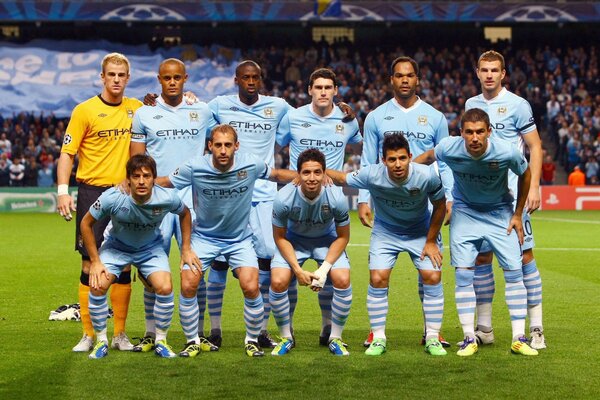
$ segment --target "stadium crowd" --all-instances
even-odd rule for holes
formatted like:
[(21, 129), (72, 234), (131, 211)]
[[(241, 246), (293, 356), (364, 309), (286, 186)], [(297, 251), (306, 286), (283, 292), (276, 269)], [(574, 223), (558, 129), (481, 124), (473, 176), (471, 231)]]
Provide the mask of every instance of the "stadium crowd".
[[(425, 46), (413, 48), (398, 47), (393, 51), (368, 48), (357, 48), (350, 40), (337, 40), (331, 45), (324, 39), (305, 48), (281, 48), (275, 46), (246, 50), (243, 57), (255, 60), (263, 67), (266, 94), (281, 97), (295, 107), (310, 103), (310, 98), (306, 90), (308, 76), (316, 67), (329, 66), (336, 72), (339, 82), (339, 99), (353, 106), (361, 125), (369, 112), (392, 97), (388, 67), (395, 57), (407, 54), (414, 57), (421, 67), (420, 97), (446, 115), (451, 134), (458, 134), (458, 122), (463, 112), (466, 99), (478, 94), (479, 86), (474, 69), (478, 56), (485, 48), (462, 46), (448, 47)], [(559, 163), (568, 175), (577, 165), (586, 174), (586, 184), (598, 184), (600, 173), (598, 161), (600, 157), (600, 76), (598, 72), (598, 51), (596, 47), (563, 47), (543, 46), (524, 48), (514, 48), (508, 43), (499, 43), (492, 46), (505, 55), (507, 63), (506, 86), (516, 94), (526, 98), (531, 105), (541, 131), (545, 149), (553, 157), (545, 158), (553, 179), (543, 179), (544, 184), (554, 183), (552, 164)], [(0, 117), (0, 186), (51, 186), (56, 182), (55, 161), (59, 152), (67, 120), (48, 115), (21, 114)], [(356, 170), (361, 162), (358, 156), (349, 154), (344, 169), (348, 171)], [(276, 156), (276, 166), (287, 167), (289, 157), (284, 148)]]

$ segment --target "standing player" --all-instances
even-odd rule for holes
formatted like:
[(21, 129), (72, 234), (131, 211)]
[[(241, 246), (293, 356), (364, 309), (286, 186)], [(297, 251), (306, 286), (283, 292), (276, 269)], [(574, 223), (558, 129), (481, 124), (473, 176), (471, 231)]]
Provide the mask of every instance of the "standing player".
[[(184, 63), (177, 59), (172, 58), (164, 61), (160, 64), (157, 77), (162, 89), (161, 95), (157, 98), (156, 106), (142, 106), (135, 114), (132, 127), (132, 139), (130, 149), (131, 156), (147, 153), (156, 160), (158, 175), (165, 176), (176, 169), (184, 161), (203, 154), (206, 144), (206, 135), (216, 123), (211, 112), (206, 103), (200, 102), (188, 104), (183, 100), (183, 91), (187, 76)], [(155, 334), (153, 312), (155, 295), (151, 288), (144, 286), (144, 303), (146, 315), (146, 332), (140, 343), (134, 346), (133, 351), (147, 352), (153, 349)], [(173, 214), (167, 214), (163, 220), (161, 230), (165, 252), (169, 255), (172, 236), (175, 235), (180, 247), (182, 243), (179, 221)], [(219, 349), (205, 339), (203, 330), (205, 297), (205, 282), (201, 279), (198, 292), (199, 306), (201, 308), (199, 325), (200, 345), (203, 351), (213, 351)], [(177, 193), (188, 208), (193, 209), (191, 189), (187, 188)]]
[[(539, 208), (540, 204), (539, 182), (540, 182), (542, 159), (542, 146), (529, 103), (524, 99), (510, 92), (502, 86), (502, 81), (506, 74), (504, 59), (500, 53), (488, 50), (479, 57), (477, 69), (477, 75), (481, 83), (482, 93), (466, 101), (464, 109), (479, 108), (487, 112), (489, 116), (494, 136), (507, 140), (522, 149), (524, 141), (530, 152), (531, 185), (527, 196), (526, 211), (523, 215), (523, 223), (525, 235), (523, 246), (523, 269), (524, 281), (527, 291), (528, 314), (530, 322), (531, 346), (536, 349), (546, 348), (542, 322), (542, 282), (533, 253), (534, 242), (530, 214)], [(484, 243), (479, 256), (474, 280), (477, 299), (477, 327), (476, 334), (479, 342), (483, 344), (493, 343), (494, 337), (492, 326), (492, 302), (495, 289), (494, 275), (492, 269), (492, 253), (490, 247)], [(517, 189), (517, 177), (509, 171), (509, 187), (515, 194)]]
[[(448, 124), (444, 115), (422, 100), (417, 96), (416, 91), (419, 84), (419, 67), (416, 61), (409, 57), (398, 57), (392, 62), (390, 72), (390, 80), (394, 93), (394, 98), (383, 104), (367, 115), (364, 126), (364, 141), (361, 162), (362, 167), (378, 163), (382, 158), (383, 141), (386, 136), (397, 133), (402, 135), (408, 140), (413, 156), (417, 157), (424, 152), (431, 149), (443, 139), (448, 136)], [(363, 226), (372, 227), (372, 212), (369, 205), (370, 196), (368, 190), (359, 190), (359, 217)], [(451, 173), (443, 163), (438, 163), (439, 169), (448, 205), (446, 209), (448, 223), (451, 210), (453, 179)], [(418, 285), (419, 296), (422, 304), (424, 297), (424, 290), (421, 276), (419, 276)], [(373, 336), (371, 332), (364, 346), (370, 346)], [(440, 336), (439, 340), (446, 348), (451, 345)], [(426, 342), (424, 332), (422, 344)], [(423, 313), (425, 319), (425, 309)]]
[[(456, 269), (455, 297), (459, 319), (465, 337), (456, 355), (469, 357), (478, 351), (474, 325), (475, 308), (474, 269), (478, 251), (483, 241), (487, 241), (493, 250), (504, 272), (506, 297), (512, 328), (512, 339), (511, 352), (534, 357), (538, 352), (530, 347), (524, 334), (527, 303), (527, 297), (521, 265), (522, 261), (523, 226), (522, 215), (528, 193), (531, 176), (527, 162), (516, 146), (507, 141), (491, 136), (492, 131), (489, 118), (485, 111), (477, 108), (466, 111), (461, 119), (461, 137), (446, 138), (432, 150), (421, 155), (417, 161), (430, 163), (436, 160), (445, 161), (453, 173), (455, 180), (453, 214), (450, 226), (451, 263)], [(516, 208), (512, 209), (514, 198), (508, 187), (508, 169), (519, 176)]]
[[(147, 155), (137, 155), (130, 159), (126, 167), (126, 176), (131, 195), (122, 194), (116, 187), (103, 193), (84, 216), (81, 225), (81, 230), (84, 244), (90, 256), (90, 285), (89, 306), (92, 322), (97, 338), (97, 343), (89, 357), (93, 359), (102, 358), (108, 354), (108, 343), (106, 335), (106, 321), (108, 314), (106, 295), (107, 290), (129, 264), (135, 264), (141, 274), (152, 286), (156, 293), (156, 300), (152, 310), (156, 323), (156, 345), (155, 352), (159, 357), (169, 358), (177, 357), (165, 340), (171, 323), (174, 306), (174, 300), (168, 256), (161, 245), (162, 241), (160, 229), (161, 222), (168, 213), (175, 213), (179, 215), (182, 234), (182, 262), (200, 268), (200, 261), (191, 248), (191, 216), (188, 209), (174, 191), (154, 186), (157, 172), (154, 160)], [(100, 220), (108, 216), (113, 223), (106, 240), (98, 252), (93, 226)]]
[[(272, 355), (286, 355), (294, 345), (291, 327), (290, 306), (287, 291), (294, 274), (300, 285), (306, 286), (313, 284), (321, 288), (328, 276), (333, 285), (331, 333), (328, 339), (328, 346), (332, 354), (341, 356), (350, 355), (342, 341), (342, 331), (349, 315), (352, 299), (352, 289), (350, 281), (350, 266), (345, 251), (350, 235), (350, 230), (347, 199), (340, 190), (322, 185), (326, 167), (325, 156), (318, 149), (309, 149), (302, 152), (298, 157), (296, 166), (300, 176), (300, 187), (290, 183), (278, 192), (273, 209), (273, 226), (275, 241), (278, 249), (272, 263), (270, 297), (274, 316), (283, 339), (272, 352)], [(301, 269), (307, 259), (314, 259), (321, 266), (314, 274)]]
[[(296, 169), (299, 154), (306, 149), (315, 148), (321, 151), (325, 156), (327, 166), (331, 169), (341, 171), (343, 167), (346, 144), (351, 143), (358, 143), (362, 141), (357, 120), (346, 122), (342, 111), (334, 105), (333, 101), (338, 92), (338, 85), (335, 74), (331, 69), (319, 68), (312, 73), (309, 80), (308, 91), (312, 98), (311, 103), (288, 112), (282, 120), (277, 132), (277, 141), (282, 147), (289, 144), (290, 164), (290, 169)], [(322, 315), (322, 326), (320, 336), (320, 345), (328, 346), (331, 330), (331, 306), (334, 293), (329, 283), (319, 293), (319, 299)]]
[(181, 274), (181, 289), (179, 309), (181, 323), (188, 343), (179, 354), (184, 357), (193, 357), (199, 353), (197, 288), (203, 273), (217, 257), (223, 256), (237, 275), (245, 299), (244, 306), (244, 320), (246, 327), (245, 350), (248, 356), (257, 357), (264, 354), (257, 342), (262, 323), (264, 310), (258, 282), (258, 264), (251, 237), (252, 233), (248, 223), (252, 203), (251, 198), (256, 179), (267, 179), (275, 181), (289, 182), (298, 175), (290, 171), (271, 169), (261, 158), (241, 153), (235, 154), (239, 146), (236, 130), (228, 125), (217, 125), (211, 132), (208, 147), (212, 154), (196, 156), (177, 169), (167, 177), (158, 178), (159, 184), (181, 190), (191, 185), (196, 216), (191, 245), (200, 256), (203, 271), (196, 270), (194, 266), (184, 265)]
[[(270, 167), (274, 167), (274, 154), (276, 130), (282, 118), (292, 107), (283, 99), (259, 94), (262, 84), (262, 70), (255, 61), (246, 60), (239, 63), (236, 69), (235, 83), (238, 87), (238, 95), (219, 96), (208, 103), (218, 123), (231, 125), (238, 134), (241, 152), (261, 157), (267, 162)], [(261, 347), (275, 347), (277, 343), (273, 341), (267, 331), (270, 309), (268, 296), (270, 281), (270, 266), (275, 247), (271, 222), (273, 202), (277, 191), (277, 183), (264, 180), (257, 180), (252, 195), (252, 206), (249, 220), (252, 233), (252, 240), (258, 259), (260, 288), (264, 304), (264, 317), (258, 342)], [(227, 263), (218, 260), (212, 263), (207, 285), (208, 305), (211, 323), (211, 334), (209, 340), (219, 346), (222, 342), (221, 329), (221, 313), (228, 268)]]
[[(387, 345), (385, 331), (388, 308), (388, 292), (390, 275), (399, 254), (404, 251), (409, 254), (423, 284), (423, 308), (425, 320), (426, 338), (425, 351), (433, 355), (446, 355), (446, 351), (438, 339), (442, 323), (444, 299), (441, 277), (442, 253), (439, 233), (446, 211), (445, 198), (441, 181), (435, 169), (422, 165), (411, 163), (412, 156), (407, 139), (399, 133), (392, 133), (385, 137), (382, 147), (382, 163), (365, 166), (350, 175), (328, 169), (327, 173), (337, 185), (345, 185), (370, 191), (377, 211), (371, 236), (369, 254), (370, 284), (368, 289), (367, 306), (373, 338), (365, 354), (378, 356), (384, 353)], [(429, 201), (433, 206), (433, 212), (429, 211)]]
[[(67, 221), (71, 220), (71, 211), (79, 210), (76, 216), (76, 249), (80, 252), (82, 259), (79, 292), (79, 299), (84, 335), (72, 351), (85, 352), (92, 350), (94, 331), (91, 321), (88, 306), (90, 257), (81, 237), (80, 224), (84, 214), (103, 192), (114, 185), (121, 183), (125, 178), (125, 166), (129, 156), (130, 134), (131, 123), (135, 112), (142, 104), (138, 100), (124, 97), (124, 91), (129, 79), (129, 62), (123, 54), (111, 53), (103, 57), (101, 77), (104, 86), (101, 94), (81, 103), (74, 108), (64, 139), (57, 167), (58, 199), (58, 212)], [(111, 290), (111, 300), (114, 311), (114, 335), (111, 346), (120, 350), (132, 350), (133, 347), (125, 333), (125, 324), (131, 292), (131, 279), (129, 271), (121, 274)], [(76, 209), (73, 199), (68, 192), (68, 184), (75, 156), (80, 156), (76, 178), (79, 184)], [(104, 218), (93, 226), (97, 246), (102, 243), (104, 230), (109, 222), (109, 218)]]

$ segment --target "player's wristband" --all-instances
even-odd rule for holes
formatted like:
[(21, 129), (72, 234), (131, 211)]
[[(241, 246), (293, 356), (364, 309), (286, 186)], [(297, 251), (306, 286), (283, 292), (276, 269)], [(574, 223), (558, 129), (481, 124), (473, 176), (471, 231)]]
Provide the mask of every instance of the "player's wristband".
[(57, 195), (59, 196), (63, 195), (67, 195), (69, 194), (68, 190), (69, 186), (66, 184), (59, 184), (57, 188)]

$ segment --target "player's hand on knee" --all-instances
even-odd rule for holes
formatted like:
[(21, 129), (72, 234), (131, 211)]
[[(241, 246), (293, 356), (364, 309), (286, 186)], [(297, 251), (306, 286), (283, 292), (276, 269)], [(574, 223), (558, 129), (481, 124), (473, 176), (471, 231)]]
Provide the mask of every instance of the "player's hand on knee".
[(195, 252), (191, 249), (183, 249), (181, 259), (180, 266), (180, 270), (182, 269), (184, 264), (187, 264), (194, 275), (200, 275), (201, 277), (202, 271), (202, 264)]
[(158, 96), (158, 94), (154, 93), (147, 93), (144, 98), (143, 100), (143, 104), (147, 106), (152, 106), (153, 108), (156, 104), (156, 100)]
[(524, 242), (524, 234), (522, 220), (522, 216), (520, 215), (513, 215), (510, 221), (509, 226), (507, 230), (507, 234), (510, 235), (513, 229), (516, 231), (519, 242), (522, 245)]
[(102, 288), (102, 280), (108, 280), (108, 272), (105, 267), (101, 262), (92, 262), (90, 266), (89, 277), (89, 285), (92, 289), (96, 289), (98, 290)]
[(420, 260), (424, 260), (427, 256), (432, 263), (434, 268), (439, 270), (442, 266), (443, 256), (439, 248), (435, 242), (426, 242), (420, 257)]
[(358, 213), (359, 219), (363, 226), (367, 227), (372, 228), (373, 224), (372, 219), (372, 214), (370, 206), (366, 203), (359, 203), (358, 209)]

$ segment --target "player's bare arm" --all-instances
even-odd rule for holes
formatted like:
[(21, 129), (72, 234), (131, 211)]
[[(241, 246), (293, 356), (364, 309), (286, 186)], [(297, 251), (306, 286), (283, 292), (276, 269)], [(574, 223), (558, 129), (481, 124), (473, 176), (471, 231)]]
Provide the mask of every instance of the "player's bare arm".
[(424, 260), (425, 257), (429, 257), (435, 269), (441, 269), (442, 265), (443, 256), (437, 244), (437, 240), (446, 212), (446, 201), (444, 196), (442, 199), (432, 201), (433, 209), (431, 217), (425, 245), (421, 254), (421, 260)]
[(325, 171), (327, 176), (330, 177), (333, 182), (336, 186), (345, 186), (346, 184), (346, 175), (348, 174), (335, 170), (328, 169)]
[(515, 211), (510, 221), (507, 233), (510, 234), (513, 228), (516, 230), (520, 243), (523, 244), (524, 238), (523, 228), (522, 221), (522, 215), (527, 199), (527, 193), (528, 195), (531, 179), (531, 172), (529, 166), (522, 175), (518, 179), (518, 189), (517, 200), (516, 204)]
[(290, 241), (286, 237), (287, 228), (280, 227), (273, 225), (273, 232), (275, 244), (283, 257), (290, 266), (297, 279), (299, 284), (303, 286), (307, 286), (311, 284), (312, 280), (318, 278), (315, 274), (311, 272), (303, 270), (299, 264), (293, 247)]
[(434, 162), (436, 161), (435, 154), (433, 149), (432, 149), (423, 153), (417, 157), (412, 159), (412, 163), (413, 162), (421, 164), (430, 165)]
[(89, 284), (92, 289), (101, 290), (105, 290), (110, 282), (110, 278), (108, 272), (100, 259), (98, 251), (96, 247), (96, 242), (92, 228), (96, 221), (92, 215), (88, 211), (82, 220), (80, 228), (84, 244), (89, 255), (90, 260)]
[(58, 199), (58, 203), (57, 208), (59, 215), (65, 219), (65, 221), (70, 221), (72, 218), (72, 212), (76, 210), (75, 204), (73, 199), (68, 192), (68, 186), (75, 156), (67, 153), (61, 152), (58, 160), (57, 171)]
[(200, 260), (197, 255), (193, 250), (191, 246), (191, 233), (192, 221), (191, 214), (188, 208), (184, 205), (184, 210), (179, 215), (181, 229), (182, 241), (181, 253), (180, 270), (182, 269), (184, 264), (189, 265), (192, 272), (196, 275), (202, 276), (202, 265)]
[(289, 183), (295, 180), (298, 176), (297, 172), (295, 171), (284, 169), (272, 169), (270, 175), (267, 180), (280, 183)]
[(174, 186), (167, 175), (162, 177), (157, 177), (155, 180), (155, 185), (157, 185), (166, 188), (174, 188)]
[(530, 214), (536, 211), (540, 207), (541, 203), (539, 184), (541, 177), (541, 170), (543, 159), (542, 143), (537, 130), (532, 131), (532, 132), (522, 135), (522, 137), (529, 149), (530, 153), (529, 167), (531, 172), (531, 183), (528, 192), (526, 204), (527, 210)]

